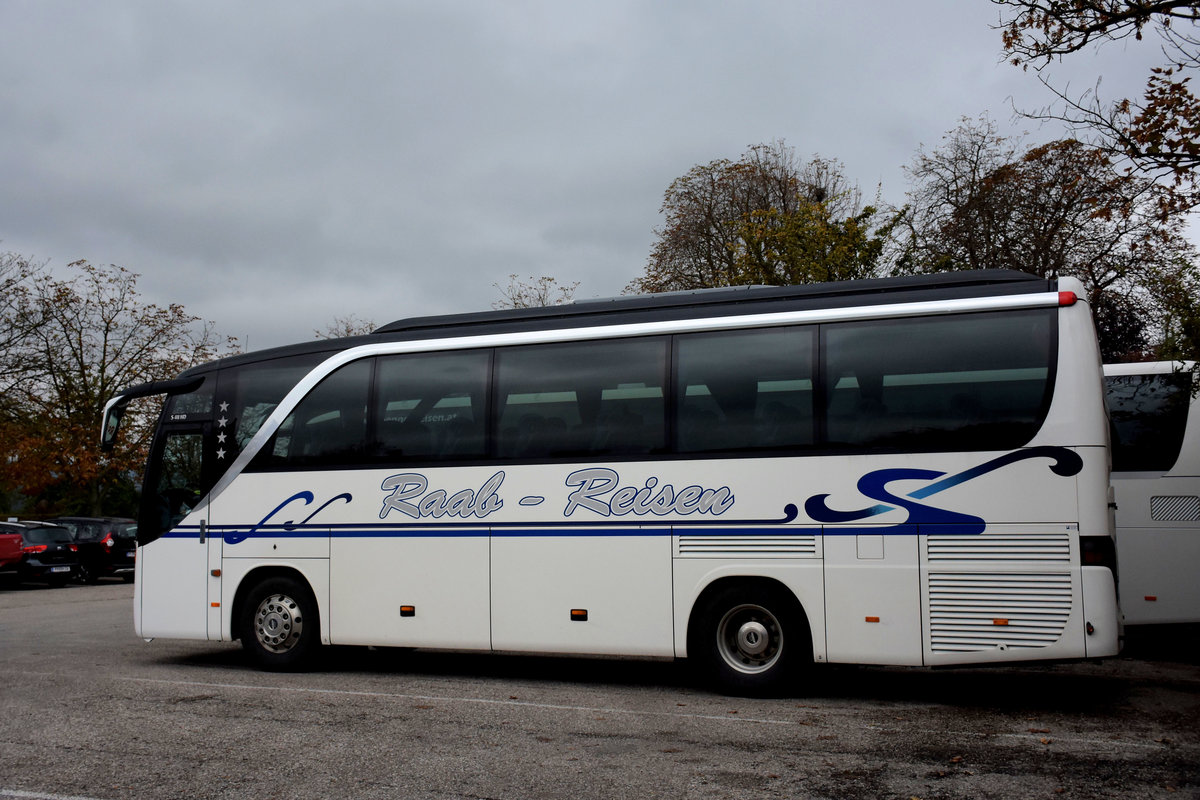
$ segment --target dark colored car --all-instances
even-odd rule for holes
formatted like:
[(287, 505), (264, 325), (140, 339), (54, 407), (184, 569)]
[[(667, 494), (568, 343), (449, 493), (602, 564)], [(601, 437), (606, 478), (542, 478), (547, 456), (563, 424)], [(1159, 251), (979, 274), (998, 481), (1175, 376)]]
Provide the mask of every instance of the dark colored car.
[(69, 529), (78, 548), (79, 562), (78, 577), (86, 583), (95, 583), (102, 577), (114, 576), (123, 578), (127, 581), (133, 581), (136, 549), (136, 525), (132, 519), (104, 517), (59, 517), (48, 521)]
[(0, 523), (0, 532), (21, 534), (23, 554), (17, 572), (21, 580), (44, 580), (52, 586), (62, 586), (75, 572), (78, 566), (78, 549), (69, 530), (62, 526), (48, 523), (22, 521)]

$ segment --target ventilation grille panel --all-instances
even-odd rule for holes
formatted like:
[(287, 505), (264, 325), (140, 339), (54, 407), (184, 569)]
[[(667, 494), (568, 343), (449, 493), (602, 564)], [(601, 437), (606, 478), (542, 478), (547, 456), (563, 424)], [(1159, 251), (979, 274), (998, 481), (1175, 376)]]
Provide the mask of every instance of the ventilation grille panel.
[(927, 551), (929, 561), (961, 561), (1000, 562), (1029, 561), (1070, 563), (1070, 533), (1055, 533), (1023, 534), (985, 534), (965, 536), (931, 535), (927, 536)]
[(789, 536), (769, 535), (689, 535), (679, 535), (678, 552), (680, 556), (739, 557), (814, 557), (817, 551), (816, 537), (812, 535)]
[(1155, 521), (1195, 521), (1200, 520), (1200, 497), (1192, 496), (1152, 496), (1151, 501), (1151, 519)]
[(1029, 649), (1047, 647), (1060, 639), (1071, 615), (1073, 591), (1071, 573), (931, 573), (929, 577), (929, 632), (931, 650), (936, 653), (976, 652), (1004, 646), (1010, 649)]

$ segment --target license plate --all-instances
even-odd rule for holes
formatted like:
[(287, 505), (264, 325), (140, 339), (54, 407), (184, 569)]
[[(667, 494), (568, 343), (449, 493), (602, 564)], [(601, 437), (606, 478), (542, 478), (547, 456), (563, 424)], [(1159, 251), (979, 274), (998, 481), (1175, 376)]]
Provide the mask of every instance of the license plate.
[(134, 559), (136, 556), (136, 551), (128, 551), (126, 555), (128, 557), (126, 558)]
[(55, 566), (50, 568), (50, 573), (54, 573), (71, 572), (71, 566)]

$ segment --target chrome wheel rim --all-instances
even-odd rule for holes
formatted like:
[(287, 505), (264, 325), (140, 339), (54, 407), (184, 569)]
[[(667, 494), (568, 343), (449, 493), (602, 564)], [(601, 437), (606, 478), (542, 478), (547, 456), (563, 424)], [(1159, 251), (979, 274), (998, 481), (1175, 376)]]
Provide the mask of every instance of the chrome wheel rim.
[(722, 617), (716, 632), (718, 650), (725, 663), (735, 671), (745, 674), (759, 674), (769, 670), (777, 663), (782, 654), (783, 642), (782, 627), (774, 614), (764, 607), (753, 604), (743, 604), (731, 609)]
[(263, 599), (256, 610), (254, 618), (254, 633), (259, 644), (267, 651), (273, 653), (285, 653), (297, 645), (303, 630), (303, 619), (299, 605), (293, 598), (282, 594), (273, 594)]

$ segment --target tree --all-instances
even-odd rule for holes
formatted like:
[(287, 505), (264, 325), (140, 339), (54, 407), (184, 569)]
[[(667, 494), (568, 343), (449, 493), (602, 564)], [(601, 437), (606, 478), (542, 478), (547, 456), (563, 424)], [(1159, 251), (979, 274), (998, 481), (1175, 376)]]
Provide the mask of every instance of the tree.
[[(998, 134), (995, 124), (984, 117), (977, 120), (963, 119), (958, 128), (944, 136), (942, 146), (929, 153), (920, 147), (912, 165), (904, 169), (909, 176), (908, 204), (898, 212), (898, 250), (892, 257), (893, 271), (902, 273), (997, 267), (981, 253), (993, 239), (987, 214), (982, 212), (979, 196), (988, 177), (1017, 158), (1017, 143)], [(972, 224), (966, 224), (963, 216), (974, 208)]]
[(1196, 361), (1197, 365), (1194, 369), (1193, 392), (1200, 392), (1200, 276), (1191, 264), (1184, 264), (1186, 268), (1173, 271), (1163, 276), (1156, 287), (1158, 297), (1165, 312), (1163, 341), (1158, 350), (1157, 356), (1163, 359)]
[(1108, 103), (1100, 99), (1098, 88), (1075, 98), (1054, 87), (1047, 78), (1039, 78), (1058, 98), (1062, 107), (1035, 113), (1031, 117), (1064, 121), (1112, 158), (1126, 159), (1131, 168), (1155, 180), (1163, 179), (1158, 200), (1160, 213), (1164, 216), (1200, 205), (1200, 100), (1191, 92), (1190, 79), (1200, 65), (1200, 40), (1194, 31), (1200, 22), (1200, 0), (991, 0), (1012, 13), (1001, 18), (1004, 47), (1014, 65), (1041, 71), (1054, 61), (1084, 49), (1113, 41), (1142, 40), (1147, 29), (1156, 33), (1166, 63), (1152, 69), (1141, 101), (1124, 98)]
[(516, 273), (509, 274), (509, 284), (505, 287), (501, 287), (497, 284), (492, 284), (503, 296), (492, 304), (493, 309), (527, 308), (540, 307), (570, 303), (579, 284), (578, 280), (570, 284), (559, 284), (555, 278), (546, 276), (535, 278), (530, 276), (527, 281), (521, 281)]
[(314, 330), (315, 338), (320, 339), (331, 339), (363, 335), (373, 332), (377, 326), (373, 321), (359, 318), (353, 314), (342, 317), (335, 317), (333, 321), (322, 330)]
[(1116, 168), (1106, 152), (1073, 139), (1062, 140), (1021, 150), (1016, 141), (998, 135), (994, 125), (984, 119), (965, 122), (947, 136), (942, 147), (928, 154), (920, 150), (908, 173), (913, 186), (899, 226), (903, 233), (897, 267), (899, 271), (1000, 268), (1019, 270), (1050, 278), (1073, 275), (1085, 284), (1106, 360), (1136, 356), (1164, 336), (1167, 312), (1159, 286), (1165, 278), (1184, 279), (1194, 254), (1178, 219), (1160, 217), (1151, 180)]
[(164, 308), (142, 302), (136, 289), (137, 275), (119, 266), (102, 267), (80, 260), (68, 266), (74, 275), (64, 281), (40, 271), (23, 284), (28, 299), (16, 321), (33, 329), (17, 349), (22, 378), (8, 395), (11, 406), (2, 437), (6, 457), (0, 471), (7, 486), (19, 486), (24, 495), (57, 505), (57, 510), (98, 514), (110, 511), (104, 507), (107, 497), (143, 465), (153, 424), (153, 409), (144, 403), (131, 408), (124, 421), (122, 443), (111, 453), (102, 455), (97, 442), (104, 405), (121, 387), (172, 377), (186, 367), (217, 357), (220, 349), (233, 350), (234, 340), (220, 341), (210, 326), (187, 314), (179, 303)]
[[(14, 253), (0, 254), (0, 465), (10, 461), (14, 452), (16, 424), (22, 417), (21, 409), (16, 400), (16, 390), (21, 384), (28, 370), (25, 347), (30, 335), (40, 322), (30, 307), (28, 285), (35, 275), (39, 275), (45, 266)], [(20, 496), (0, 477), (0, 509), (16, 509)]]
[(796, 284), (867, 277), (874, 274), (887, 236), (887, 225), (876, 228), (877, 208), (861, 206), (861, 192), (846, 179), (840, 162), (816, 157), (806, 164), (798, 164), (793, 150), (780, 141), (753, 146), (737, 161), (722, 159), (692, 168), (668, 187), (660, 211), (666, 218), (647, 264), (645, 274), (631, 282), (626, 291), (641, 293), (749, 284)]
[(29, 285), (34, 278), (44, 272), (44, 263), (35, 263), (24, 257), (14, 253), (0, 254), (0, 416), (3, 416), (3, 406), (14, 386), (21, 381), (27, 367), (23, 360), (25, 355), (24, 345), (33, 331), (39, 326), (40, 320), (34, 309), (30, 308)]

